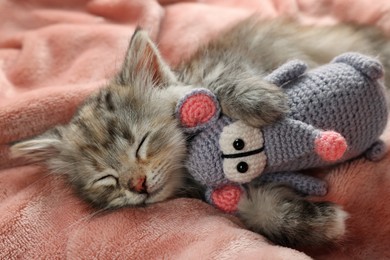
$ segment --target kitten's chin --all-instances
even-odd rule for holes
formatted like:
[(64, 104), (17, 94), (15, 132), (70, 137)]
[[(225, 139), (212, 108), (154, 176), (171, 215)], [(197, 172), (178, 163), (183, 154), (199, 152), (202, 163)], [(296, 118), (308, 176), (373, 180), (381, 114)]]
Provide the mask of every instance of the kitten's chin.
[(146, 204), (150, 204), (160, 202), (165, 200), (173, 196), (176, 190), (174, 185), (169, 185), (171, 186), (165, 185), (167, 186), (162, 186), (162, 187), (151, 194), (146, 198), (145, 202)]
[(128, 206), (135, 206), (144, 204), (148, 196), (147, 194), (130, 194), (130, 191), (125, 193), (129, 193), (124, 196), (119, 197), (112, 200), (108, 203), (108, 208), (118, 208)]
[(128, 191), (126, 191), (125, 196), (122, 196), (114, 199), (109, 202), (107, 208), (118, 208), (128, 206), (138, 206), (146, 204), (150, 204), (160, 202), (165, 200), (173, 196), (177, 187), (174, 185), (165, 185), (158, 189), (152, 193), (148, 194), (135, 194)]

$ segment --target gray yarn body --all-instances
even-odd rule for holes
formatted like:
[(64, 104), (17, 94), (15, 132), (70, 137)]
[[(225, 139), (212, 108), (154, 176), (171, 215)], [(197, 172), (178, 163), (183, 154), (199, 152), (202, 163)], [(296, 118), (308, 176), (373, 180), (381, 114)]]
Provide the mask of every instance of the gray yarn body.
[[(378, 81), (383, 72), (380, 63), (368, 57), (353, 53), (349, 53), (337, 57), (334, 62), (310, 71), (304, 74), (306, 67), (302, 62), (289, 62), (284, 65), (267, 77), (269, 81), (281, 86), (287, 95), (289, 100), (290, 111), (284, 119), (275, 124), (265, 127), (261, 131), (264, 142), (264, 150), (267, 160), (265, 168), (259, 174), (257, 181), (270, 181), (285, 182), (305, 193), (317, 195), (322, 195), (326, 193), (326, 183), (312, 177), (292, 172), (309, 168), (325, 166), (331, 163), (323, 160), (315, 153), (315, 140), (323, 131), (330, 130), (340, 133), (347, 141), (348, 149), (341, 159), (332, 164), (350, 159), (362, 154), (376, 144), (386, 125), (388, 114), (384, 88)], [(231, 182), (225, 176), (219, 143), (223, 129), (234, 121), (222, 115), (192, 138), (189, 144), (189, 156), (186, 163), (189, 171), (197, 181), (209, 187), (214, 188)], [(384, 150), (380, 147), (379, 154)]]
[(314, 140), (318, 133), (317, 129), (337, 131), (347, 140), (348, 149), (339, 162), (348, 160), (362, 154), (378, 141), (379, 136), (384, 132), (388, 116), (387, 104), (383, 85), (374, 78), (369, 78), (371, 74), (379, 76), (380, 70), (376, 65), (381, 66), (378, 62), (364, 56), (356, 56), (352, 54), (346, 54), (336, 59), (333, 63), (319, 67), (283, 86), (284, 91), (288, 95), (290, 111), (286, 118), (295, 120), (308, 124), (301, 129), (291, 130), (295, 125), (287, 120), (265, 128), (263, 132), (266, 141), (265, 148), (268, 159), (267, 167), (264, 172), (291, 171), (334, 164), (336, 162), (325, 162), (314, 153)]

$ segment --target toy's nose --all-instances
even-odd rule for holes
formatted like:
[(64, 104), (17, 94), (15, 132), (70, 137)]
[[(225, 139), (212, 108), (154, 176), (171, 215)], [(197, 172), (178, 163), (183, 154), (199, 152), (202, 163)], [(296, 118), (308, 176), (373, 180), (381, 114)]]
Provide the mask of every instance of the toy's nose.
[(137, 193), (147, 193), (146, 177), (145, 176), (129, 180), (128, 185), (130, 191)]
[(339, 160), (344, 154), (346, 151), (348, 146), (346, 141), (344, 137), (340, 134), (336, 132), (332, 131), (324, 131), (326, 132), (322, 132), (320, 136), (316, 138), (315, 143), (315, 151), (323, 160), (328, 161), (330, 162)]

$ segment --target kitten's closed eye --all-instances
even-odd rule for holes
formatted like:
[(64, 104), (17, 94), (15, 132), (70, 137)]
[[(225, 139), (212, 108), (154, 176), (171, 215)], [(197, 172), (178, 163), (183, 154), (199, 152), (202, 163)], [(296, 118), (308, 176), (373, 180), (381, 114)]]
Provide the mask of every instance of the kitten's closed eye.
[(140, 151), (142, 147), (145, 142), (147, 137), (149, 136), (149, 132), (147, 132), (142, 138), (140, 142), (136, 151), (135, 156), (137, 159), (144, 158), (145, 158), (145, 157), (147, 153), (146, 154), (145, 150), (147, 148), (143, 149), (143, 151), (142, 155), (144, 156), (140, 156)]
[(119, 181), (118, 177), (114, 176), (115, 175), (107, 174), (109, 175), (105, 175), (93, 181), (93, 186), (117, 186), (119, 185)]

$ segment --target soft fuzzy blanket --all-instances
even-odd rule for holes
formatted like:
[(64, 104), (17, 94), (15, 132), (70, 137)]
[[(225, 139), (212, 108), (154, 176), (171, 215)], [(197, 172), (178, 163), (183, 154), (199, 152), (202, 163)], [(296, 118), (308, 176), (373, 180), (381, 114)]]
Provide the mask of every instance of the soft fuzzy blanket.
[[(37, 0), (29, 1), (1, 0), (0, 5), (0, 259), (205, 259), (311, 259), (381, 259), (390, 258), (390, 153), (382, 161), (374, 163), (359, 159), (323, 173), (330, 183), (330, 192), (325, 198), (341, 204), (350, 214), (347, 224), (348, 233), (340, 245), (313, 252), (308, 251), (302, 252), (269, 244), (264, 238), (245, 229), (236, 218), (221, 213), (205, 203), (189, 199), (177, 199), (143, 208), (129, 208), (107, 213), (94, 215), (93, 210), (76, 196), (61, 179), (49, 174), (42, 168), (25, 165), (19, 160), (11, 160), (8, 155), (8, 146), (10, 142), (36, 135), (56, 124), (66, 122), (73, 114), (77, 105), (93, 90), (102, 85), (119, 67), (130, 37), (137, 24), (149, 30), (168, 62), (174, 65), (195, 50), (197, 45), (204, 42), (230, 24), (254, 12), (264, 19), (285, 16), (299, 20), (303, 23), (328, 24), (343, 22), (352, 22), (364, 24), (376, 24), (390, 35), (390, 2), (386, 0), (231, 0), (178, 1), (170, 0)], [(384, 135), (386, 142), (390, 144), (390, 128)]]

